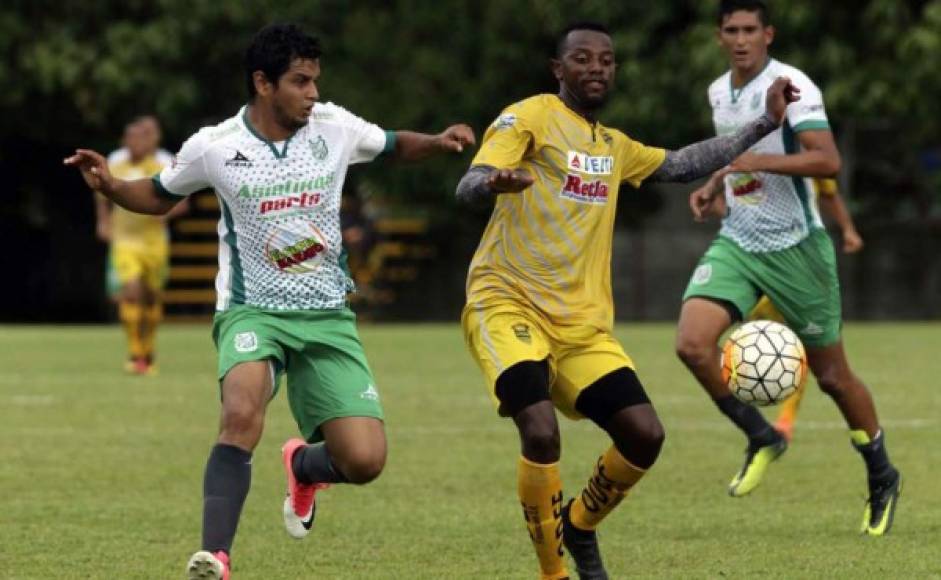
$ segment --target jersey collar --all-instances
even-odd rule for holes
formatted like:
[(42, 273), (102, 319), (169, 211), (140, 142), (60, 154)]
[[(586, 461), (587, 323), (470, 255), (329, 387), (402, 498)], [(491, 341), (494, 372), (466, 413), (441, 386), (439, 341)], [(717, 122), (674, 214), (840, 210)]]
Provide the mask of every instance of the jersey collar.
[(289, 144), (296, 132), (287, 138), (284, 142), (280, 153), (275, 143), (262, 136), (253, 126), (248, 115), (248, 107), (247, 105), (243, 107), (241, 117), (243, 123), (247, 130), (255, 137), (264, 143), (269, 147), (276, 159), (282, 159), (286, 158)]
[(733, 83), (733, 74), (731, 69), (729, 73), (729, 84), (731, 96), (731, 101), (733, 104), (737, 102), (743, 92), (753, 81), (761, 76), (768, 68), (774, 59), (769, 56), (765, 64), (759, 72), (745, 82), (740, 88), (736, 89)]

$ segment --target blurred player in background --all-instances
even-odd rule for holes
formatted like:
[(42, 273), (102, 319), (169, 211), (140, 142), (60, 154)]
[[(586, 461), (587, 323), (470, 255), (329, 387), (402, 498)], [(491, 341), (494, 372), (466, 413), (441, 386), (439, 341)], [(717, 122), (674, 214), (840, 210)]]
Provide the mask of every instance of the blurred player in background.
[[(657, 460), (665, 433), (627, 354), (613, 335), (613, 306), (610, 274), (613, 228), (619, 188), (637, 187), (644, 181), (690, 181), (722, 167), (780, 125), (787, 103), (797, 97), (786, 79), (779, 79), (767, 92), (768, 112), (736, 132), (672, 151), (643, 145), (596, 121), (614, 79), (615, 55), (608, 29), (594, 22), (569, 26), (559, 38), (552, 66), (560, 93), (534, 96), (507, 107), (487, 131), (480, 149), (457, 189), (457, 198), (472, 203), (496, 203), (468, 272), (466, 305), (461, 319), (466, 340), (501, 414), (512, 418), (519, 432), (522, 453), (518, 461), (518, 495), (544, 580), (568, 578), (562, 544), (571, 552), (581, 579), (607, 579), (594, 530)], [(565, 505), (559, 471), (560, 437), (555, 408), (572, 419), (588, 418), (609, 434), (613, 444), (601, 455), (583, 491)]]
[[(152, 115), (142, 115), (136, 119), (143, 133), (144, 137), (148, 142), (149, 146), (153, 148), (155, 159), (165, 167), (171, 164), (173, 157), (170, 152), (160, 147), (162, 139), (162, 130), (158, 119)], [(113, 165), (123, 161), (126, 161), (129, 155), (129, 151), (122, 141), (122, 146), (118, 149), (110, 153), (107, 158), (109, 165)]]
[(678, 327), (676, 351), (719, 408), (748, 438), (745, 463), (729, 484), (729, 495), (742, 498), (759, 485), (769, 465), (787, 450), (787, 439), (765, 420), (757, 409), (734, 398), (720, 374), (718, 339), (727, 328), (752, 310), (761, 295), (768, 296), (806, 346), (809, 365), (820, 386), (836, 403), (851, 430), (850, 439), (866, 464), (869, 490), (861, 531), (870, 535), (883, 535), (891, 528), (902, 478), (890, 461), (870, 392), (848, 365), (841, 338), (841, 304), (833, 245), (822, 224), (810, 178), (833, 176), (840, 168), (840, 158), (828, 122), (820, 90), (803, 72), (770, 58), (767, 50), (774, 36), (766, 5), (759, 0), (722, 0), (718, 14), (719, 42), (730, 58), (731, 70), (711, 84), (708, 93), (718, 134), (729, 133), (765, 114), (762, 96), (766, 87), (779, 75), (789, 75), (801, 90), (803, 100), (788, 107), (785, 125), (710, 178), (706, 185), (691, 194), (689, 204), (698, 218), (722, 195), (728, 208), (719, 234), (699, 263), (686, 289)]
[(298, 540), (309, 534), (316, 513), (315, 492), (332, 483), (366, 484), (378, 477), (385, 465), (387, 447), (380, 396), (356, 329), (355, 316), (346, 303), (352, 283), (346, 271), (339, 216), (341, 193), (349, 165), (368, 162), (384, 154), (409, 162), (439, 154), (459, 152), (476, 140), (468, 125), (455, 125), (436, 135), (402, 131), (386, 131), (332, 103), (319, 103), (320, 42), (292, 24), (274, 24), (256, 33), (243, 60), (248, 102), (236, 115), (215, 126), (203, 128), (184, 143), (174, 163), (152, 179), (122, 180), (110, 175), (104, 157), (82, 148), (64, 162), (78, 167), (87, 183), (124, 207), (142, 213), (165, 214), (190, 194), (212, 187), (220, 200), (218, 297), (212, 334), (219, 354), (218, 369), (222, 403), (220, 432), (206, 464), (203, 492), (202, 548), (187, 563), (189, 579), (230, 580), (230, 554), (243, 504), (250, 489), (253, 451), (262, 437), (267, 404), (278, 391), (281, 374), (286, 374), (289, 405), (302, 437), (287, 441), (281, 451), (288, 492), (281, 509), (287, 533)]
[[(102, 194), (96, 192), (97, 237), (110, 245), (108, 260), (108, 292), (118, 304), (118, 314), (128, 339), (128, 359), (125, 363), (125, 370), (130, 373), (148, 375), (156, 374), (155, 357), (156, 331), (162, 316), (161, 294), (166, 280), (169, 257), (169, 236), (165, 217), (138, 214), (114, 204)], [(116, 177), (122, 179), (140, 179), (155, 176), (166, 166), (159, 158), (159, 127), (153, 117), (140, 117), (127, 125), (124, 131), (122, 153), (112, 155), (108, 170)], [(174, 209), (173, 216), (185, 210), (185, 203)]]

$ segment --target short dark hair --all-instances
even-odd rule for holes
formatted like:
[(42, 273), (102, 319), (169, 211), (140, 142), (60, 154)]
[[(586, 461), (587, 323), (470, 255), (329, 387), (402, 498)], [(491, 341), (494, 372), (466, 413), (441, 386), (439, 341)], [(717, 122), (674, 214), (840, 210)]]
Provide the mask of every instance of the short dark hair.
[(580, 21), (569, 24), (558, 35), (556, 43), (556, 57), (560, 59), (566, 49), (567, 39), (570, 33), (575, 31), (584, 30), (599, 32), (610, 36), (610, 32), (606, 25), (593, 21)]
[(719, 26), (721, 27), (726, 17), (737, 11), (757, 12), (759, 20), (763, 26), (770, 26), (770, 11), (766, 3), (762, 0), (721, 0), (720, 2), (717, 20)]
[(245, 53), (244, 64), (249, 101), (257, 95), (252, 74), (260, 70), (271, 83), (277, 84), (280, 78), (289, 68), (292, 62), (297, 58), (315, 60), (321, 56), (322, 51), (319, 39), (306, 33), (298, 25), (286, 23), (276, 23), (264, 27), (256, 33)]

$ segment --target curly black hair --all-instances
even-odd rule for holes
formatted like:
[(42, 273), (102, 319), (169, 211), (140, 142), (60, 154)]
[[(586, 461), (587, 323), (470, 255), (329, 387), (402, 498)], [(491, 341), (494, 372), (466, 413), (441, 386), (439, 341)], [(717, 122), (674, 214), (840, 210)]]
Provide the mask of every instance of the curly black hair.
[(250, 102), (256, 95), (253, 74), (260, 70), (271, 83), (277, 84), (280, 78), (288, 69), (293, 61), (298, 58), (315, 60), (321, 56), (322, 51), (319, 39), (306, 33), (298, 25), (287, 23), (276, 23), (264, 27), (256, 33), (245, 53), (244, 62), (246, 85)]
[(604, 24), (592, 21), (582, 21), (569, 24), (557, 35), (555, 47), (556, 51), (556, 57), (561, 59), (567, 48), (567, 42), (569, 34), (574, 31), (585, 30), (603, 33), (610, 36), (610, 31)]

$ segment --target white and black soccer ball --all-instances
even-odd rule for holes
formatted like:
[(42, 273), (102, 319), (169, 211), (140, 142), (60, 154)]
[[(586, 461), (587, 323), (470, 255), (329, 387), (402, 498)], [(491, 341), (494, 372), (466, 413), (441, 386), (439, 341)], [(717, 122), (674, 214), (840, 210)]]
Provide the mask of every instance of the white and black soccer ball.
[(765, 320), (746, 322), (733, 332), (724, 344), (721, 363), (722, 375), (732, 393), (741, 401), (758, 406), (768, 406), (780, 403), (796, 393), (804, 383), (807, 373), (807, 360), (804, 346), (794, 332), (786, 326), (776, 322)]

